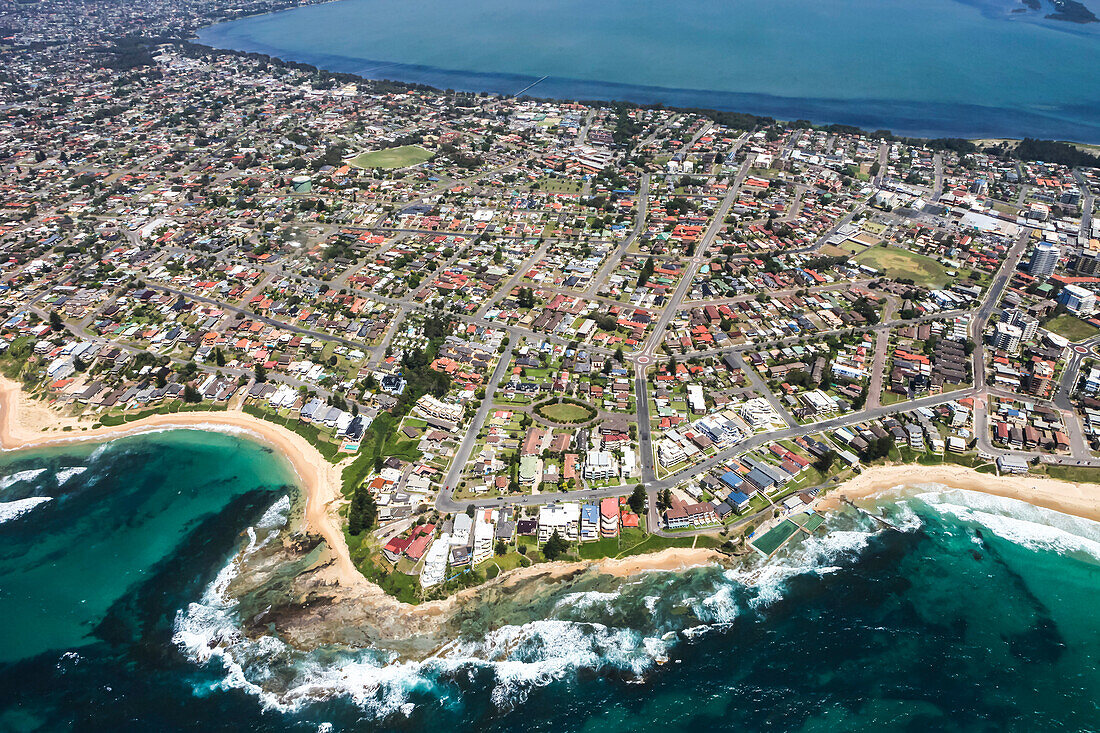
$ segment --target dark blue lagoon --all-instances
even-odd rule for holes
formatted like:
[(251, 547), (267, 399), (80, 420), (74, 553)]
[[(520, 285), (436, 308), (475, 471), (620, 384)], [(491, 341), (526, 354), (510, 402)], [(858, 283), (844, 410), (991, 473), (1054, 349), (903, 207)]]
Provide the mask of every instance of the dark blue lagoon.
[(1050, 10), (1018, 12), (1011, 1), (955, 0), (792, 0), (689, 0), (685, 2), (549, 0), (535, 4), (508, 0), (343, 0), (211, 26), (199, 32), (199, 41), (216, 47), (264, 53), (333, 70), (468, 91), (515, 93), (537, 81), (530, 94), (553, 98), (618, 100), (739, 110), (781, 118), (845, 123), (915, 135), (980, 137), (1028, 136), (1100, 142), (1100, 24), (1082, 25), (1043, 19)]

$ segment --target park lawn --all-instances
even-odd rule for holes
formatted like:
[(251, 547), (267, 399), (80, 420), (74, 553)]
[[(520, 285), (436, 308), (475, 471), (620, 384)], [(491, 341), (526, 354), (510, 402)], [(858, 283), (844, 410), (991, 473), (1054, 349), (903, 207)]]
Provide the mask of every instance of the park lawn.
[(942, 287), (954, 279), (947, 274), (947, 269), (937, 261), (924, 255), (893, 247), (883, 246), (875, 246), (859, 254), (854, 258), (857, 263), (876, 268), (890, 278), (899, 279), (912, 279), (915, 284), (938, 288)]
[(1084, 466), (1074, 466), (1048, 465), (1044, 467), (1033, 467), (1032, 473), (1041, 473), (1045, 468), (1045, 473), (1052, 478), (1065, 481), (1093, 483), (1100, 482), (1100, 468)]
[(579, 422), (588, 420), (595, 416), (590, 407), (571, 403), (556, 403), (554, 404), (544, 405), (537, 408), (538, 413), (543, 416), (552, 421), (565, 423), (570, 422)]
[(882, 405), (889, 405), (908, 400), (908, 397), (892, 391), (885, 391), (882, 395), (880, 401)]
[(510, 549), (504, 556), (495, 556), (486, 562), (486, 566), (495, 565), (498, 567), (500, 572), (505, 572), (519, 567), (528, 566), (532, 564), (531, 560), (517, 551)]
[(1044, 327), (1074, 342), (1083, 341), (1097, 334), (1098, 329), (1082, 320), (1069, 314), (1064, 314), (1047, 321)]
[(394, 148), (389, 148), (360, 154), (350, 161), (351, 166), (359, 168), (376, 168), (391, 169), (402, 168), (428, 161), (432, 157), (433, 153), (418, 145), (408, 145)]
[(544, 177), (531, 186), (533, 190), (539, 190), (551, 193), (565, 193), (574, 194), (578, 193), (582, 190), (583, 184), (581, 181), (570, 179), (564, 179), (549, 177)]

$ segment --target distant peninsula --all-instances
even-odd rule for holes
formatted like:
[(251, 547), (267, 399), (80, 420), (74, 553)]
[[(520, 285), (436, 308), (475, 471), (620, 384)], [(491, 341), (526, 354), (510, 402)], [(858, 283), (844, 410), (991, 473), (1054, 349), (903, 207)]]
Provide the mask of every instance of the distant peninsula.
[[(1097, 16), (1082, 3), (1075, 0), (1049, 0), (1055, 12), (1049, 13), (1044, 17), (1048, 19), (1083, 24), (1098, 22)], [(1041, 0), (1023, 0), (1025, 7), (1036, 11), (1041, 10), (1042, 6)]]

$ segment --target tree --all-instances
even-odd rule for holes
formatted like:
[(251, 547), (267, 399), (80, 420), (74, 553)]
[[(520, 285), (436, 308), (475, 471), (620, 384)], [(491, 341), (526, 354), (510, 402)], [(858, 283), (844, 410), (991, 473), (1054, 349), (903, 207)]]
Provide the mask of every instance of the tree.
[(184, 386), (183, 395), (183, 401), (190, 403), (196, 403), (201, 402), (202, 396), (195, 387), (190, 384)]
[(349, 522), (348, 529), (349, 533), (357, 535), (373, 526), (377, 516), (377, 506), (375, 501), (366, 486), (362, 485), (354, 492), (348, 515)]
[(502, 540), (498, 540), (495, 545), (495, 554), (499, 556), (504, 556), (507, 552), (507, 544)]
[(59, 331), (63, 329), (64, 325), (60, 315), (56, 310), (50, 311), (49, 320), (49, 324), (52, 330)]
[(265, 367), (261, 364), (257, 363), (254, 368), (254, 374), (256, 382), (261, 383), (266, 381), (266, 371)]
[(651, 277), (655, 270), (655, 264), (652, 256), (650, 255), (644, 263), (640, 271), (637, 283), (639, 287), (644, 286), (650, 277)]
[(666, 508), (671, 507), (671, 502), (672, 498), (671, 494), (671, 490), (666, 488), (659, 494), (660, 500), (659, 498), (658, 504)]
[(814, 467), (823, 474), (826, 474), (830, 469), (836, 457), (836, 453), (829, 449), (814, 462)]
[(226, 362), (224, 354), (220, 347), (216, 347), (214, 353), (215, 361), (216, 365), (220, 367), (225, 366)]
[(554, 531), (548, 540), (544, 545), (542, 549), (544, 555), (548, 560), (552, 561), (556, 559), (568, 549), (568, 543), (560, 537), (557, 530)]
[(645, 511), (646, 497), (646, 493), (643, 486), (639, 484), (633, 490), (628, 500), (628, 503), (632, 511), (637, 514), (641, 514)]

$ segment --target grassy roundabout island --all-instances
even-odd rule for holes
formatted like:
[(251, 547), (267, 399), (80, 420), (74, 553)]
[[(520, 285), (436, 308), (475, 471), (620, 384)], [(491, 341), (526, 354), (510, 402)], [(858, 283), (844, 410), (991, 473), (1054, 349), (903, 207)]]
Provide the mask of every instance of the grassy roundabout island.
[(564, 400), (560, 402), (547, 402), (539, 405), (534, 409), (538, 415), (550, 421), (558, 423), (583, 423), (596, 418), (596, 409), (582, 403), (569, 400)]

